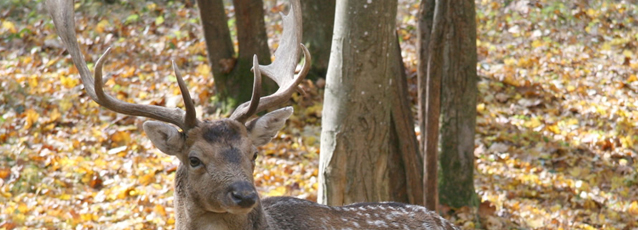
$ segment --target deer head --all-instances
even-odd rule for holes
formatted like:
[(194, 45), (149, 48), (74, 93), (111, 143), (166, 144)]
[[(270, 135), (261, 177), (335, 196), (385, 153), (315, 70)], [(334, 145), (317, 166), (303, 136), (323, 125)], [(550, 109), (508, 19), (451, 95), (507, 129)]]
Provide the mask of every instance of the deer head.
[[(88, 69), (77, 43), (74, 25), (73, 0), (47, 0), (46, 3), (54, 21), (57, 31), (79, 71), (86, 93), (99, 105), (116, 112), (129, 115), (147, 117), (159, 121), (146, 121), (142, 127), (154, 145), (165, 154), (176, 156), (181, 161), (176, 178), (176, 206), (216, 213), (246, 214), (255, 207), (259, 199), (253, 184), (253, 173), (258, 146), (265, 144), (281, 129), (293, 111), (292, 106), (272, 111), (247, 123), (248, 118), (258, 112), (274, 108), (287, 101), (309, 71), (310, 55), (307, 49), (301, 43), (301, 16), (299, 2), (294, 0), (289, 14), (283, 17), (284, 29), (279, 47), (275, 53), (276, 60), (270, 65), (259, 65), (256, 55), (253, 59), (254, 82), (251, 100), (240, 105), (229, 118), (211, 121), (201, 121), (196, 118), (195, 108), (177, 65), (173, 63), (176, 78), (184, 100), (185, 110), (151, 105), (134, 104), (121, 101), (105, 93), (103, 89), (102, 68), (110, 52), (110, 48), (98, 59), (93, 76)], [(262, 74), (274, 80), (281, 87), (273, 94), (260, 98), (261, 80)], [(300, 50), (304, 52), (305, 61), (300, 73), (296, 75), (295, 70), (300, 54)]]

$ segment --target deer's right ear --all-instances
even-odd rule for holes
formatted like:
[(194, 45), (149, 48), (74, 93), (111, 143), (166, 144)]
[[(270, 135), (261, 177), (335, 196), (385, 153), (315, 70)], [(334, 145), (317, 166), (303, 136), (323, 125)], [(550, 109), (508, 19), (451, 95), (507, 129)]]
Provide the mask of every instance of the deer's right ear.
[(147, 121), (143, 124), (143, 128), (147, 135), (150, 139), (154, 146), (166, 154), (170, 155), (174, 155), (178, 154), (184, 145), (184, 140), (181, 136), (179, 132), (175, 127), (165, 123), (156, 121)]
[(253, 142), (254, 146), (259, 146), (263, 145), (267, 143), (276, 135), (278, 131), (282, 129), (285, 124), (286, 120), (291, 116), (293, 112), (293, 108), (289, 106), (289, 107), (282, 108), (268, 113), (262, 116), (247, 123), (246, 126), (248, 130), (249, 136)]

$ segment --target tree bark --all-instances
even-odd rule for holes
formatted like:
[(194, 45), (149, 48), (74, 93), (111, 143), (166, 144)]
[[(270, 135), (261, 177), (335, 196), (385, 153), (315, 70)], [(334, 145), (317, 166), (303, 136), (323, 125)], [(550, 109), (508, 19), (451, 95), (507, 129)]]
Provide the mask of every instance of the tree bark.
[(315, 0), (306, 0), (301, 2), (304, 23), (303, 26), (303, 42), (307, 47), (313, 56), (311, 69), (306, 78), (310, 79), (314, 81), (319, 77), (325, 77), (328, 65), (330, 54), (335, 13), (335, 0), (323, 0), (319, 1)]
[[(252, 66), (252, 56), (256, 54), (261, 65), (271, 63), (264, 18), (263, 5), (262, 0), (233, 0), (236, 20), (238, 48), (238, 54), (236, 58), (227, 22), (227, 19), (222, 0), (197, 0), (198, 4), (207, 47), (207, 52), (215, 83), (217, 99), (225, 105), (222, 109), (228, 111), (240, 103), (250, 100), (253, 76), (250, 70)], [(265, 78), (262, 83), (264, 94), (268, 94), (276, 90), (274, 82)]]
[(440, 163), (441, 167), (440, 174), (440, 201), (453, 207), (476, 205), (476, 196), (473, 181), (474, 159), (474, 139), (477, 113), (476, 109), (478, 92), (477, 83), (478, 78), (476, 69), (477, 61), (475, 7), (475, 0), (465, 0), (461, 1), (454, 1), (453, 5), (448, 5), (448, 17), (452, 21), (446, 34), (445, 59), (447, 61), (445, 71), (442, 78), (441, 99), (441, 153)]
[[(413, 162), (405, 163), (399, 150), (410, 149), (409, 144), (400, 145), (399, 140), (405, 132), (414, 133), (407, 125), (394, 121), (405, 118), (405, 113), (395, 115), (393, 103), (398, 103), (396, 75), (400, 74), (395, 28), (397, 1), (352, 1), (338, 1), (336, 6), (335, 23), (331, 53), (327, 76), (322, 125), (320, 164), (320, 184), (318, 200), (321, 204), (340, 205), (352, 203), (390, 200), (402, 202), (418, 202), (418, 198), (410, 198), (408, 185), (405, 166)], [(414, 158), (419, 156), (414, 150)]]
[(222, 0), (197, 0), (198, 7), (206, 44), (207, 48), (207, 54), (215, 82), (217, 92), (221, 94), (227, 94), (228, 89), (226, 82), (226, 75), (228, 71), (224, 71), (223, 62), (234, 62), (234, 56), (235, 54), (229, 28), (227, 22), (227, 17)]
[[(418, 68), (419, 100), (419, 111), (421, 134), (421, 148), (425, 154), (424, 161), (425, 206), (429, 209), (436, 210), (439, 201), (454, 207), (470, 205), (475, 197), (473, 182), (474, 156), (473, 156), (476, 113), (477, 80), (476, 67), (477, 58), (476, 51), (475, 3), (470, 0), (455, 1), (435, 0), (423, 0), (420, 5), (418, 28), (418, 46), (419, 64)], [(441, 153), (440, 162), (437, 155), (439, 144), (441, 145)], [(437, 169), (439, 162), (442, 169)], [(437, 180), (439, 173), (441, 178)]]
[[(403, 60), (401, 54), (401, 49), (397, 34), (397, 39), (395, 43), (395, 48), (396, 72), (393, 79), (396, 83), (395, 92), (392, 103), (392, 124), (391, 143), (395, 143), (397, 148), (396, 150), (401, 156), (400, 160), (404, 163), (404, 167), (406, 179), (407, 198), (411, 204), (424, 205), (423, 167), (423, 159), (419, 151), (419, 145), (414, 132), (414, 120), (411, 109), (411, 105), (408, 99), (408, 94), (407, 77)], [(397, 191), (401, 191), (399, 188)]]
[(424, 163), (425, 207), (431, 210), (437, 210), (438, 206), (438, 183), (437, 179), (438, 153), (439, 122), (440, 110), (440, 93), (443, 56), (442, 55), (443, 32), (447, 23), (443, 15), (446, 7), (445, 0), (438, 1), (430, 0), (422, 0), (420, 7), (420, 16), (418, 26), (419, 31), (418, 34), (418, 54), (419, 62), (417, 71), (418, 77), (419, 117), (421, 118), (419, 124), (421, 131), (421, 148), (424, 154)]

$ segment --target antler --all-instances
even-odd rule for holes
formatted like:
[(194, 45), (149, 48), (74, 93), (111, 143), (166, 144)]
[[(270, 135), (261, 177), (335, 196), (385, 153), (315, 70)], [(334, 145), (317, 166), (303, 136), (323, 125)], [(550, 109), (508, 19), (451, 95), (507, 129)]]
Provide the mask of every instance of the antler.
[[(282, 14), (284, 28), (279, 46), (275, 53), (275, 61), (269, 65), (258, 65), (256, 55), (254, 58), (253, 67), (255, 82), (253, 86), (253, 94), (250, 102), (246, 102), (237, 107), (230, 118), (241, 122), (245, 122), (247, 118), (254, 114), (276, 106), (288, 100), (296, 89), (297, 85), (303, 80), (309, 71), (311, 60), (311, 56), (307, 48), (301, 43), (302, 33), (302, 24), (301, 9), (299, 0), (291, 0), (291, 8), (287, 16)], [(261, 78), (261, 73), (272, 79), (278, 84), (279, 88), (276, 92), (268, 96), (259, 98), (259, 90), (261, 87), (261, 81), (256, 80)], [(303, 51), (305, 59), (301, 72), (295, 76), (295, 69), (299, 59), (300, 48)]]
[(58, 34), (61, 38), (72, 58), (73, 62), (79, 70), (83, 85), (89, 96), (97, 103), (115, 112), (135, 116), (142, 116), (174, 124), (181, 128), (185, 132), (196, 125), (199, 121), (197, 120), (194, 106), (187, 88), (175, 63), (173, 61), (173, 66), (179, 87), (183, 97), (186, 109), (186, 112), (177, 108), (172, 109), (164, 107), (152, 105), (144, 105), (134, 104), (118, 100), (107, 94), (103, 91), (102, 68), (104, 62), (111, 49), (109, 47), (96, 63), (94, 79), (91, 74), (85, 62), (77, 41), (73, 16), (74, 12), (73, 4), (73, 0), (47, 0), (46, 4), (53, 19)]

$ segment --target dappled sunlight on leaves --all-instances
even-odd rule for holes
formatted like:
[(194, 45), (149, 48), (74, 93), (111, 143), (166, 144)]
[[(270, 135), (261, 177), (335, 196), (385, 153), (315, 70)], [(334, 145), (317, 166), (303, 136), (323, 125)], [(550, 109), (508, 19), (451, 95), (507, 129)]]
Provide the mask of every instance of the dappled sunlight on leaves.
[[(638, 77), (636, 5), (604, 1), (588, 3), (556, 1), (488, 1), (477, 0), (479, 94), (476, 139), (476, 188), (480, 201), (477, 208), (440, 209), (463, 228), (507, 229), (512, 228), (547, 229), (632, 229), (638, 227), (638, 110), (637, 105)], [(173, 206), (173, 182), (178, 160), (155, 149), (140, 127), (147, 119), (116, 114), (100, 107), (87, 96), (79, 79), (77, 68), (73, 66), (45, 12), (29, 13), (16, 10), (7, 12), (0, 25), (0, 76), (5, 76), (0, 83), (0, 228), (11, 229), (18, 227), (58, 229), (88, 228), (143, 229), (172, 228), (175, 221)], [(104, 67), (106, 92), (126, 102), (173, 107), (184, 106), (170, 64), (173, 59), (181, 69), (193, 97), (199, 117), (214, 119), (221, 117), (212, 101), (214, 84), (207, 61), (197, 10), (185, 7), (182, 2), (157, 3), (143, 2), (108, 5), (97, 2), (76, 3), (76, 32), (90, 70), (107, 46), (113, 49)], [(303, 94), (293, 94), (294, 113), (283, 130), (268, 144), (261, 147), (254, 176), (257, 187), (262, 196), (288, 195), (316, 201), (322, 96), (325, 81), (315, 84), (306, 80), (301, 86)], [(418, 1), (400, 0), (399, 5), (399, 35), (408, 76), (410, 100), (416, 101), (416, 20)], [(286, 3), (266, 3), (268, 42), (272, 49), (276, 49), (281, 28), (279, 12), (283, 12)], [(34, 0), (32, 9), (42, 9), (42, 3)], [(226, 7), (230, 16), (234, 15), (233, 7)]]
[[(122, 115), (100, 108), (84, 91), (78, 73), (57, 37), (47, 14), (38, 14), (1, 20), (0, 35), (0, 75), (9, 77), (1, 81), (0, 102), (0, 229), (12, 229), (16, 227), (61, 229), (86, 228), (145, 229), (172, 228), (175, 221), (173, 206), (173, 183), (178, 160), (155, 149), (142, 131), (141, 124), (148, 119)], [(108, 46), (113, 49), (104, 67), (106, 92), (121, 100), (134, 103), (173, 107), (184, 107), (170, 62), (174, 60), (180, 67), (197, 106), (198, 116), (213, 119), (219, 118), (210, 102), (214, 85), (205, 55), (205, 48), (196, 8), (185, 8), (182, 3), (159, 4), (142, 2), (120, 5), (105, 5), (100, 1), (76, 4), (76, 26), (80, 45), (91, 70), (95, 61)], [(303, 85), (310, 94), (306, 97), (296, 97), (295, 100), (315, 109), (308, 113), (295, 104), (296, 112), (287, 128), (269, 144), (263, 147), (255, 170), (256, 182), (262, 195), (287, 195), (316, 200), (319, 128), (304, 129), (305, 123), (318, 128), (318, 115), (321, 111), (321, 94), (312, 83), (307, 82)], [(268, 29), (271, 37), (282, 31)], [(32, 7), (43, 6), (44, 3), (34, 2)], [(304, 137), (310, 137), (313, 141), (308, 145)], [(269, 13), (268, 17), (280, 17), (275, 13)]]

